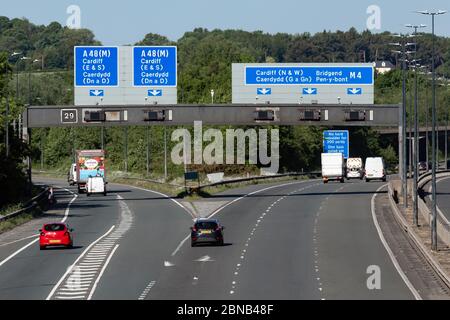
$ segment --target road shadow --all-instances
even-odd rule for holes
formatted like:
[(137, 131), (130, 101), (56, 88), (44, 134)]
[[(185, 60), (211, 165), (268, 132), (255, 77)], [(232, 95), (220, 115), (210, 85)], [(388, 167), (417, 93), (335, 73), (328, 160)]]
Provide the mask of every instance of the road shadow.
[(84, 247), (82, 246), (65, 247), (63, 246), (55, 246), (53, 247), (47, 247), (42, 251), (53, 251), (68, 250), (72, 250), (81, 249)]
[(194, 248), (198, 248), (213, 247), (226, 247), (231, 246), (234, 244), (232, 243), (226, 242), (222, 245), (220, 245), (212, 243), (197, 243)]

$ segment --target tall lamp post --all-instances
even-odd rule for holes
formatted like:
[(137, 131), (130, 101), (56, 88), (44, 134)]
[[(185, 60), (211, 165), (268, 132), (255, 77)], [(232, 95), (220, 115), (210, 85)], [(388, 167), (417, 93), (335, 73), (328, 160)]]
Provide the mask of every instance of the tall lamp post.
[(432, 69), (432, 209), (431, 232), (431, 249), (436, 252), (438, 248), (437, 245), (438, 238), (437, 235), (437, 216), (436, 193), (436, 105), (435, 76), (435, 16), (445, 14), (446, 11), (439, 10), (434, 12), (430, 12), (428, 10), (424, 11), (416, 11), (420, 14), (432, 16), (432, 61), (431, 65)]
[[(414, 95), (414, 139), (415, 139), (413, 155), (414, 184), (413, 199), (413, 221), (414, 225), (418, 226), (418, 189), (418, 173), (419, 151), (419, 142), (418, 119), (418, 73), (417, 71), (419, 66), (420, 65), (416, 64), (417, 60), (417, 41), (415, 38), (414, 41), (416, 43), (414, 57), (414, 76), (415, 80)], [(406, 27), (415, 29), (413, 35), (417, 36), (417, 32), (419, 28), (424, 28), (427, 26), (423, 24), (417, 25), (406, 24)]]
[[(5, 135), (6, 153), (6, 157), (9, 157), (10, 152), (9, 139), (9, 97), (7, 94), (6, 99), (6, 104), (5, 125)], [(5, 82), (8, 76), (8, 62), (9, 58), (18, 56), (22, 54), (21, 52), (13, 52), (13, 53), (9, 55), (7, 60), (5, 62)], [(18, 77), (17, 79), (17, 89), (18, 87)], [(16, 70), (17, 68), (17, 63), (18, 59), (16, 62)], [(18, 89), (15, 90), (18, 91)]]
[(395, 53), (402, 55), (402, 98), (401, 131), (399, 134), (401, 136), (400, 143), (400, 161), (402, 165), (400, 172), (402, 183), (402, 193), (404, 208), (406, 209), (408, 206), (407, 195), (407, 164), (406, 160), (407, 156), (407, 150), (405, 141), (406, 137), (406, 64), (407, 60), (406, 55), (412, 53), (411, 51), (407, 51), (407, 47), (413, 45), (413, 43), (409, 43), (406, 41), (409, 36), (407, 35), (396, 35), (397, 37), (401, 37), (402, 41), (398, 43), (391, 43), (391, 45), (400, 46), (402, 51), (392, 51)]

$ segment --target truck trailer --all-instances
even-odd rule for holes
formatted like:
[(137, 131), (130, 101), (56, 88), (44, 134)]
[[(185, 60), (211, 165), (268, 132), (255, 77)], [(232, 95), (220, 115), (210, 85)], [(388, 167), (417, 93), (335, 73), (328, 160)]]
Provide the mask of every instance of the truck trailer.
[(78, 193), (86, 192), (89, 194), (88, 190), (87, 185), (89, 178), (98, 177), (102, 177), (104, 184), (104, 190), (102, 193), (106, 194), (105, 154), (105, 150), (76, 150), (76, 165), (77, 177)]

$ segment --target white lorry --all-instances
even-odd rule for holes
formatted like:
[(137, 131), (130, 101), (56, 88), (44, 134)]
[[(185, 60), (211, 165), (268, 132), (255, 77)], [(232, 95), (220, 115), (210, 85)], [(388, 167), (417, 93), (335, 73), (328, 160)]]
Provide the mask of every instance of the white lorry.
[(333, 180), (339, 181), (344, 184), (345, 180), (345, 164), (344, 157), (342, 153), (322, 153), (321, 157), (322, 171), (322, 178), (324, 183), (328, 183), (328, 181)]
[(346, 175), (347, 179), (357, 178), (358, 179), (363, 179), (364, 175), (363, 162), (362, 158), (348, 158), (346, 164)]

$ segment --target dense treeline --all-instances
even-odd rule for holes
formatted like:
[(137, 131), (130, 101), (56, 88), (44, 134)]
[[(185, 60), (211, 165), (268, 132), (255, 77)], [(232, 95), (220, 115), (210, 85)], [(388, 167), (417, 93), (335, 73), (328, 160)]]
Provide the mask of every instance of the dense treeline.
[[(178, 49), (178, 102), (183, 103), (210, 103), (210, 89), (215, 89), (215, 103), (231, 103), (231, 63), (236, 62), (371, 62), (384, 59), (398, 66), (399, 58), (392, 53), (389, 45), (394, 39), (390, 33), (373, 34), (368, 31), (359, 33), (353, 28), (347, 31), (289, 34), (268, 34), (260, 31), (250, 32), (239, 30), (208, 30), (200, 28), (185, 33), (178, 41), (172, 41), (161, 35), (149, 33), (137, 45), (176, 45)], [(1, 124), (5, 123), (4, 115), (6, 95), (10, 97), (11, 111), (10, 120), (16, 119), (24, 104), (42, 105), (73, 104), (73, 45), (96, 45), (100, 44), (89, 29), (71, 30), (55, 22), (45, 26), (37, 26), (24, 19), (10, 19), (0, 16), (0, 52), (4, 52), (2, 60), (9, 72), (0, 71), (2, 75), (1, 100)], [(31, 152), (36, 166), (38, 166), (42, 155), (45, 168), (66, 168), (72, 159), (74, 149), (101, 148), (101, 128), (53, 128), (33, 130)], [(282, 172), (318, 169), (322, 140), (322, 128), (312, 127), (280, 127), (280, 163)], [(128, 171), (142, 172), (146, 171), (145, 153), (148, 141), (150, 146), (151, 174), (159, 177), (163, 171), (163, 128), (157, 127), (148, 128), (129, 127), (128, 132)], [(351, 129), (351, 154), (360, 156), (383, 155), (392, 164), (396, 162), (395, 142), (382, 139), (369, 128)], [(387, 74), (376, 76), (376, 103), (399, 103), (401, 99), (401, 72), (396, 70)], [(124, 148), (126, 135), (123, 128), (106, 128), (104, 134), (110, 169), (124, 170)], [(0, 170), (4, 179), (9, 179), (10, 168), (6, 166), (14, 162), (19, 178), (21, 171), (21, 153), (26, 151), (17, 140), (13, 140), (15, 159), (5, 160), (4, 127), (2, 125), (0, 150), (2, 159)], [(450, 38), (438, 37), (436, 68), (441, 75), (450, 76)], [(417, 58), (429, 65), (431, 55), (431, 36), (423, 35), (417, 39)], [(439, 87), (438, 96), (439, 119), (444, 122), (450, 99), (448, 87)], [(419, 77), (420, 84), (421, 122), (425, 117), (425, 106), (430, 90), (426, 75)], [(207, 171), (224, 170), (229, 174), (243, 171), (243, 166), (197, 168)], [(179, 176), (183, 169), (174, 165), (169, 161), (169, 174), (173, 177)], [(20, 61), (20, 56), (10, 56), (15, 51), (32, 59)], [(168, 128), (169, 152), (174, 143), (170, 141), (170, 133), (175, 128)], [(409, 77), (408, 87), (414, 80)], [(254, 166), (244, 170), (255, 170)]]

